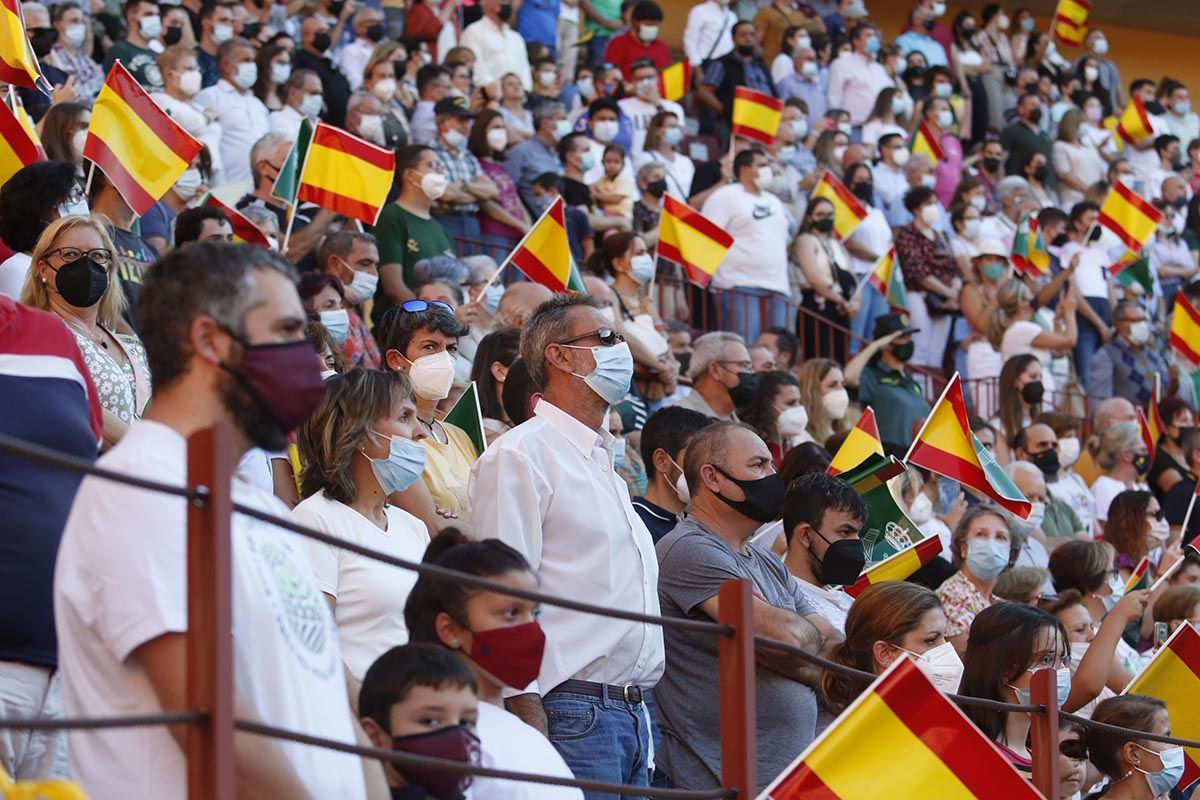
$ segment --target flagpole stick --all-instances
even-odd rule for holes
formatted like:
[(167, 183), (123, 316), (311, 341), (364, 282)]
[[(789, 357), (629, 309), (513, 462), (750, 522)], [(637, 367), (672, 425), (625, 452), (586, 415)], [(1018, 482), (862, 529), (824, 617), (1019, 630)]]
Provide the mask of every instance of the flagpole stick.
[(284, 238), (279, 252), (286, 257), (286, 255), (296, 213), (296, 209), (297, 203), (294, 202), (289, 206), (288, 221)]
[[(1178, 571), (1187, 560), (1186, 556), (1180, 558), (1151, 585), (1148, 591), (1152, 594), (1166, 581)], [(1194, 503), (1194, 495), (1193, 500)]]
[(89, 161), (89, 167), (85, 187), (85, 199), (90, 197), (90, 190), (94, 173), (96, 166), (94, 161)]
[(661, 241), (662, 231), (662, 211), (660, 208), (660, 222), (657, 241), (655, 246), (654, 267), (654, 273), (650, 284), (649, 293), (649, 299), (652, 304), (655, 299), (658, 275), (659, 259), (659, 254), (660, 250), (659, 245)]
[(512, 249), (501, 264), (497, 268), (493, 275), (488, 280), (480, 291), (484, 292), (494, 283), (511, 261), (516, 252), (520, 250), (527, 240), (554, 207), (555, 204), (563, 202), (561, 197), (550, 205), (538, 218)]
[(1188, 508), (1181, 526), (1181, 534), (1186, 535), (1188, 528), (1197, 499), (1198, 494), (1194, 492), (1189, 503)]
[(17, 99), (15, 86), (9, 83), (8, 92), (9, 103), (15, 114), (17, 106)]

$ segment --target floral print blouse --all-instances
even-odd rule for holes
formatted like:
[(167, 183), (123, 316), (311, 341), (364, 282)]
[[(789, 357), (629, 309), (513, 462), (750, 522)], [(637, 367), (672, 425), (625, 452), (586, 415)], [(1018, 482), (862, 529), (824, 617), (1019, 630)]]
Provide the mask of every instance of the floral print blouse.
[(146, 400), (139, 397), (137, 377), (132, 362), (135, 358), (148, 386), (149, 371), (146, 353), (140, 340), (135, 336), (114, 334), (115, 338), (120, 342), (126, 355), (126, 363), (120, 363), (105, 349), (92, 339), (72, 330), (87, 367), (96, 386), (102, 407), (119, 417), (127, 425), (141, 416)]

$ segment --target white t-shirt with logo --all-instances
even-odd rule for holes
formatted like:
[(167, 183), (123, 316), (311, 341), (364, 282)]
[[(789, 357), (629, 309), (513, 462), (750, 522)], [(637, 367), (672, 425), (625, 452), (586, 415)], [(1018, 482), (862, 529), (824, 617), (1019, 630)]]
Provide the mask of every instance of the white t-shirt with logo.
[(787, 249), (788, 237), (788, 217), (780, 200), (774, 195), (764, 191), (756, 195), (749, 192), (739, 183), (731, 183), (716, 189), (707, 199), (700, 212), (714, 224), (734, 237), (734, 242), (725, 260), (712, 279), (712, 285), (717, 289), (742, 288), (758, 288), (790, 296)]
[[(481, 741), (481, 765), (491, 768), (568, 778), (574, 778), (573, 774), (561, 756), (544, 735), (504, 709), (489, 703), (480, 702), (476, 732)], [(578, 788), (476, 777), (470, 788), (471, 796), (477, 800), (583, 800), (583, 794)]]
[[(186, 500), (88, 476), (81, 484), (65, 528), (57, 560), (54, 588), (64, 712), (72, 718), (159, 713), (162, 709), (145, 670), (131, 655), (138, 647), (165, 634), (187, 631)], [(326, 603), (313, 578), (303, 540), (266, 523), (235, 514), (232, 526), (232, 576), (235, 685), (239, 696), (260, 720), (292, 730), (353, 744), (354, 736), (337, 633)], [(183, 800), (187, 797), (185, 756), (166, 727), (69, 731), (70, 773), (94, 800), (152, 797), (158, 800)], [(142, 419), (97, 464), (115, 471), (181, 485), (186, 484), (186, 442), (173, 428)], [(360, 761), (349, 755), (282, 741), (278, 744), (301, 782), (316, 797), (358, 798), (365, 793)], [(233, 500), (287, 518), (287, 509), (276, 497), (234, 480)]]
[[(351, 674), (360, 682), (375, 659), (391, 648), (407, 643), (409, 636), (404, 619), (404, 606), (417, 577), (416, 571), (402, 569), (314, 540), (307, 540), (308, 551), (319, 590), (336, 599), (335, 614), (343, 659)], [(328, 498), (322, 491), (298, 503), (292, 513), (296, 521), (326, 533), (402, 559), (420, 563), (430, 540), (425, 523), (394, 505), (386, 508), (388, 530), (382, 530), (351, 507)]]

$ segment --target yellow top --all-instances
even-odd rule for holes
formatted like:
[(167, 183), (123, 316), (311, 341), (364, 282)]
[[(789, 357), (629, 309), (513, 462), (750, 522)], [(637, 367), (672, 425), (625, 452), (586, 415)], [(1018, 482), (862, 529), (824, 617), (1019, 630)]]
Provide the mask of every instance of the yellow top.
[(467, 512), (467, 489), (470, 470), (478, 457), (475, 447), (467, 433), (455, 425), (443, 423), (436, 423), (446, 435), (447, 444), (440, 444), (431, 435), (421, 440), (427, 451), (427, 458), (423, 479), (438, 509), (445, 512), (461, 515)]
[(1084, 448), (1073, 468), (1076, 473), (1080, 475), (1088, 486), (1091, 486), (1099, 476), (1103, 473), (1088, 450)]

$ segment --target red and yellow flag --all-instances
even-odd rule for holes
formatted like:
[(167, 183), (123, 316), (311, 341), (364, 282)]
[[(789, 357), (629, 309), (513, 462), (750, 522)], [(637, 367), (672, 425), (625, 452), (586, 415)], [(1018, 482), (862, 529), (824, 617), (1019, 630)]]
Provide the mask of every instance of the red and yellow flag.
[(664, 195), (660, 225), (658, 255), (682, 265), (689, 281), (701, 287), (706, 286), (723, 261), (734, 240), (732, 236), (685, 203), (669, 195)]
[(226, 205), (210, 193), (202, 205), (220, 210), (230, 221), (235, 242), (256, 245), (270, 249), (271, 245), (266, 235), (252, 222), (237, 210)]
[(1146, 581), (1146, 576), (1151, 564), (1148, 556), (1143, 556), (1132, 571), (1124, 587), (1124, 592), (1127, 593), (1134, 591), (1140, 588), (1147, 588), (1147, 585), (1139, 585)]
[(868, 406), (863, 412), (855, 426), (851, 429), (835, 454), (826, 472), (831, 475), (837, 475), (854, 469), (865, 461), (871, 454), (885, 455), (881, 441), (874, 411)]
[(1145, 413), (1141, 407), (1136, 408), (1141, 438), (1147, 449), (1148, 457), (1152, 464), (1155, 456), (1157, 440), (1153, 438)]
[(857, 598), (868, 586), (886, 581), (902, 581), (907, 579), (923, 566), (929, 563), (941, 553), (943, 541), (936, 535), (930, 535), (865, 570), (854, 584), (845, 590), (849, 596)]
[(306, 153), (297, 196), (300, 202), (308, 202), (374, 226), (391, 188), (395, 169), (395, 155), (393, 151), (373, 144), (326, 123), (317, 123)]
[(564, 218), (565, 210), (563, 199), (559, 196), (537, 221), (509, 256), (509, 261), (520, 269), (528, 278), (545, 286), (555, 293), (566, 292), (570, 284), (572, 264)]
[(766, 94), (740, 86), (736, 87), (732, 113), (732, 133), (770, 145), (776, 137), (782, 114), (783, 102)]
[(1154, 389), (1152, 397), (1148, 405), (1147, 416), (1148, 431), (1151, 438), (1155, 443), (1159, 441), (1165, 428), (1159, 407), (1162, 398), (1161, 389), (1161, 376), (1156, 373), (1154, 377)]
[(686, 58), (662, 70), (659, 76), (659, 93), (662, 100), (677, 101), (685, 96), (691, 85), (692, 73), (690, 62)]
[(203, 146), (156, 104), (118, 60), (110, 71), (93, 107), (83, 155), (101, 169), (136, 215), (142, 216), (173, 186)]
[(877, 800), (882, 796), (898, 798), (936, 798), (940, 800), (1041, 800), (1041, 795), (1018, 773), (990, 740), (926, 678), (909, 658), (899, 658), (849, 706), (762, 794), (758, 800)]
[(1019, 273), (1032, 277), (1040, 277), (1049, 271), (1051, 259), (1035, 215), (1027, 212), (1018, 225), (1011, 249), (1011, 259), (1015, 268)]
[(46, 159), (46, 154), (23, 107), (18, 103), (15, 110), (10, 108), (6, 102), (0, 102), (0, 185), (6, 183), (16, 172), (32, 163)]
[(1131, 99), (1129, 104), (1118, 119), (1115, 130), (1116, 135), (1127, 143), (1137, 143), (1153, 135), (1153, 129), (1143, 102), (1138, 96), (1134, 95)]
[[(1200, 693), (1200, 635), (1189, 623), (1184, 622), (1122, 693), (1148, 695), (1164, 701), (1169, 709), (1172, 735), (1189, 740), (1200, 740), (1200, 703), (1195, 702)], [(1200, 778), (1200, 749), (1185, 749), (1185, 768), (1183, 777), (1176, 786), (1183, 788)]]
[(946, 158), (938, 140), (927, 127), (926, 123), (922, 121), (918, 127), (909, 143), (909, 149), (913, 154), (926, 155), (935, 166)]
[(43, 75), (27, 35), (20, 0), (0, 0), (0, 82), (22, 88), (37, 89), (50, 96), (52, 89)]
[(993, 456), (974, 435), (969, 427), (965, 400), (963, 395), (960, 377), (956, 371), (911, 446), (904, 460), (911, 465), (918, 466), (960, 482), (967, 488), (980, 492), (1023, 519), (1028, 517), (1032, 506), (995, 460)]
[(1163, 217), (1163, 213), (1124, 184), (1116, 181), (1109, 192), (1100, 210), (1098, 222), (1111, 231), (1132, 251), (1140, 252), (1145, 244), (1156, 231)]
[(835, 175), (826, 170), (812, 192), (810, 198), (825, 198), (833, 204), (835, 211), (835, 223), (834, 232), (841, 241), (847, 239), (867, 215), (867, 211), (857, 197), (851, 193)]
[(1087, 21), (1092, 4), (1087, 0), (1059, 0), (1053, 19), (1052, 32), (1057, 43), (1064, 46), (1081, 47), (1087, 34)]
[(1170, 344), (1179, 354), (1194, 365), (1200, 367), (1200, 311), (1192, 305), (1181, 289), (1177, 294), (1175, 300), (1169, 337)]

